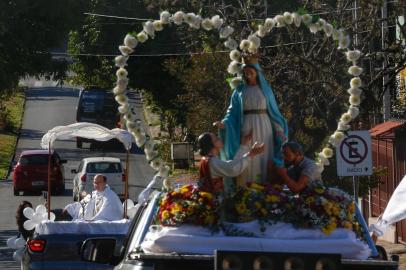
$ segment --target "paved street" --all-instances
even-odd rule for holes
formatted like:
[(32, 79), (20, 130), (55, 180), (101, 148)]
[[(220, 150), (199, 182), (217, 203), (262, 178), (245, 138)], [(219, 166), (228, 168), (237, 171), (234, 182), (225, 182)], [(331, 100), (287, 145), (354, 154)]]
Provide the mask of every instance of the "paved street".
[[(28, 149), (39, 149), (41, 138), (46, 131), (58, 125), (67, 125), (75, 122), (76, 107), (79, 93), (78, 89), (54, 87), (44, 87), (40, 88), (30, 88), (27, 92), (27, 97), (20, 139), (17, 146), (16, 158), (21, 151)], [(13, 196), (11, 179), (0, 182), (0, 269), (12, 269), (10, 265), (11, 255), (10, 251), (4, 249), (5, 240), (15, 234), (13, 230), (16, 230), (15, 219), (15, 212), (18, 205), (22, 200), (27, 200), (36, 205), (43, 202), (42, 197), (38, 194), (30, 194), (27, 196)], [(107, 156), (120, 157), (124, 162), (125, 154), (121, 149), (114, 148), (106, 150), (90, 148), (90, 144), (84, 144), (85, 149), (77, 149), (75, 141), (56, 141), (55, 148), (63, 159), (69, 160), (65, 165), (66, 191), (62, 196), (54, 196), (52, 202), (51, 208), (61, 208), (72, 201), (72, 180), (73, 176), (70, 171), (78, 166), (81, 159), (85, 157), (98, 156)], [(130, 197), (133, 199), (151, 179), (154, 171), (149, 167), (141, 150), (134, 145), (130, 159), (130, 172), (129, 176), (130, 192)], [(135, 105), (137, 115), (142, 118), (141, 104), (138, 96), (132, 95), (132, 100)]]

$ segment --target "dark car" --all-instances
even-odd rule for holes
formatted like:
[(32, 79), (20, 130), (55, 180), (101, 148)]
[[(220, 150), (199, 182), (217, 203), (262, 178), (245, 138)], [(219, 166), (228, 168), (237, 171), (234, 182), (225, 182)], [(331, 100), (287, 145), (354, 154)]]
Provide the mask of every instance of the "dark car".
[[(105, 127), (109, 129), (120, 127), (120, 115), (118, 112), (118, 107), (112, 92), (108, 90), (99, 88), (87, 88), (80, 91), (78, 104), (77, 108), (76, 119), (77, 122), (83, 122), (94, 123)], [(77, 147), (81, 148), (83, 142), (91, 142), (91, 140), (86, 139), (77, 137)]]
[[(29, 150), (22, 152), (13, 171), (13, 185), (14, 195), (19, 195), (20, 191), (25, 192), (46, 191), (48, 187), (48, 172), (49, 150)], [(63, 163), (67, 162), (61, 159), (56, 151), (51, 151), (51, 186), (53, 192), (61, 194), (65, 190), (64, 171)]]

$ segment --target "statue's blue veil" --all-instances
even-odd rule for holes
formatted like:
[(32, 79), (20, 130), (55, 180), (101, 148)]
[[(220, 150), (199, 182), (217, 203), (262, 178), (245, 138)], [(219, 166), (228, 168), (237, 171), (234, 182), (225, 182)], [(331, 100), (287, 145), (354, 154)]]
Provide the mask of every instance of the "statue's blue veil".
[[(223, 120), (222, 120), (225, 125), (225, 129), (220, 129), (220, 135), (225, 144), (221, 154), (222, 159), (227, 160), (233, 159), (240, 146), (241, 130), (243, 118), (243, 108), (242, 95), (247, 86), (246, 82), (244, 80), (232, 93), (230, 105)], [(273, 161), (276, 166), (283, 166), (282, 146), (286, 141), (288, 137), (288, 126), (286, 121), (280, 111), (272, 89), (266, 80), (260, 67), (259, 64), (251, 64), (246, 66), (254, 68), (257, 73), (257, 78), (260, 86), (267, 101), (268, 114), (271, 120), (273, 129), (274, 141), (272, 142), (263, 142), (266, 144), (273, 143), (274, 152)]]

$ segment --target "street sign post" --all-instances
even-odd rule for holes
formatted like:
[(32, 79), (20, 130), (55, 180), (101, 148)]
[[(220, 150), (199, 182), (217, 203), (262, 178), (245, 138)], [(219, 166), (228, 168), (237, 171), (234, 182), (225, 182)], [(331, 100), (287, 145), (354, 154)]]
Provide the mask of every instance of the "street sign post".
[(337, 172), (338, 176), (366, 176), (371, 175), (373, 171), (372, 166), (371, 143), (371, 137), (369, 131), (350, 131), (345, 139), (341, 143), (338, 147), (336, 152), (337, 166)]

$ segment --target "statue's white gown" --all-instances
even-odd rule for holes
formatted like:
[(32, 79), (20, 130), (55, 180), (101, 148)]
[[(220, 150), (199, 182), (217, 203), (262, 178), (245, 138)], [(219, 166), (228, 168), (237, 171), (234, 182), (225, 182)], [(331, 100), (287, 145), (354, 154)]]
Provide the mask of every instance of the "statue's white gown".
[[(274, 143), (273, 141), (272, 124), (268, 113), (262, 112), (261, 113), (257, 112), (244, 113), (243, 117), (242, 132), (241, 131), (242, 136), (247, 135), (252, 129), (253, 133), (252, 145), (254, 142), (265, 143), (265, 149), (264, 153), (249, 160), (249, 164), (246, 170), (237, 179), (238, 185), (243, 185), (248, 182), (253, 182), (264, 183), (267, 179), (267, 172), (268, 162), (273, 156), (273, 147)], [(243, 111), (247, 112), (247, 110), (267, 110), (267, 105), (265, 97), (259, 85), (254, 86), (248, 86), (242, 95), (243, 103)]]

